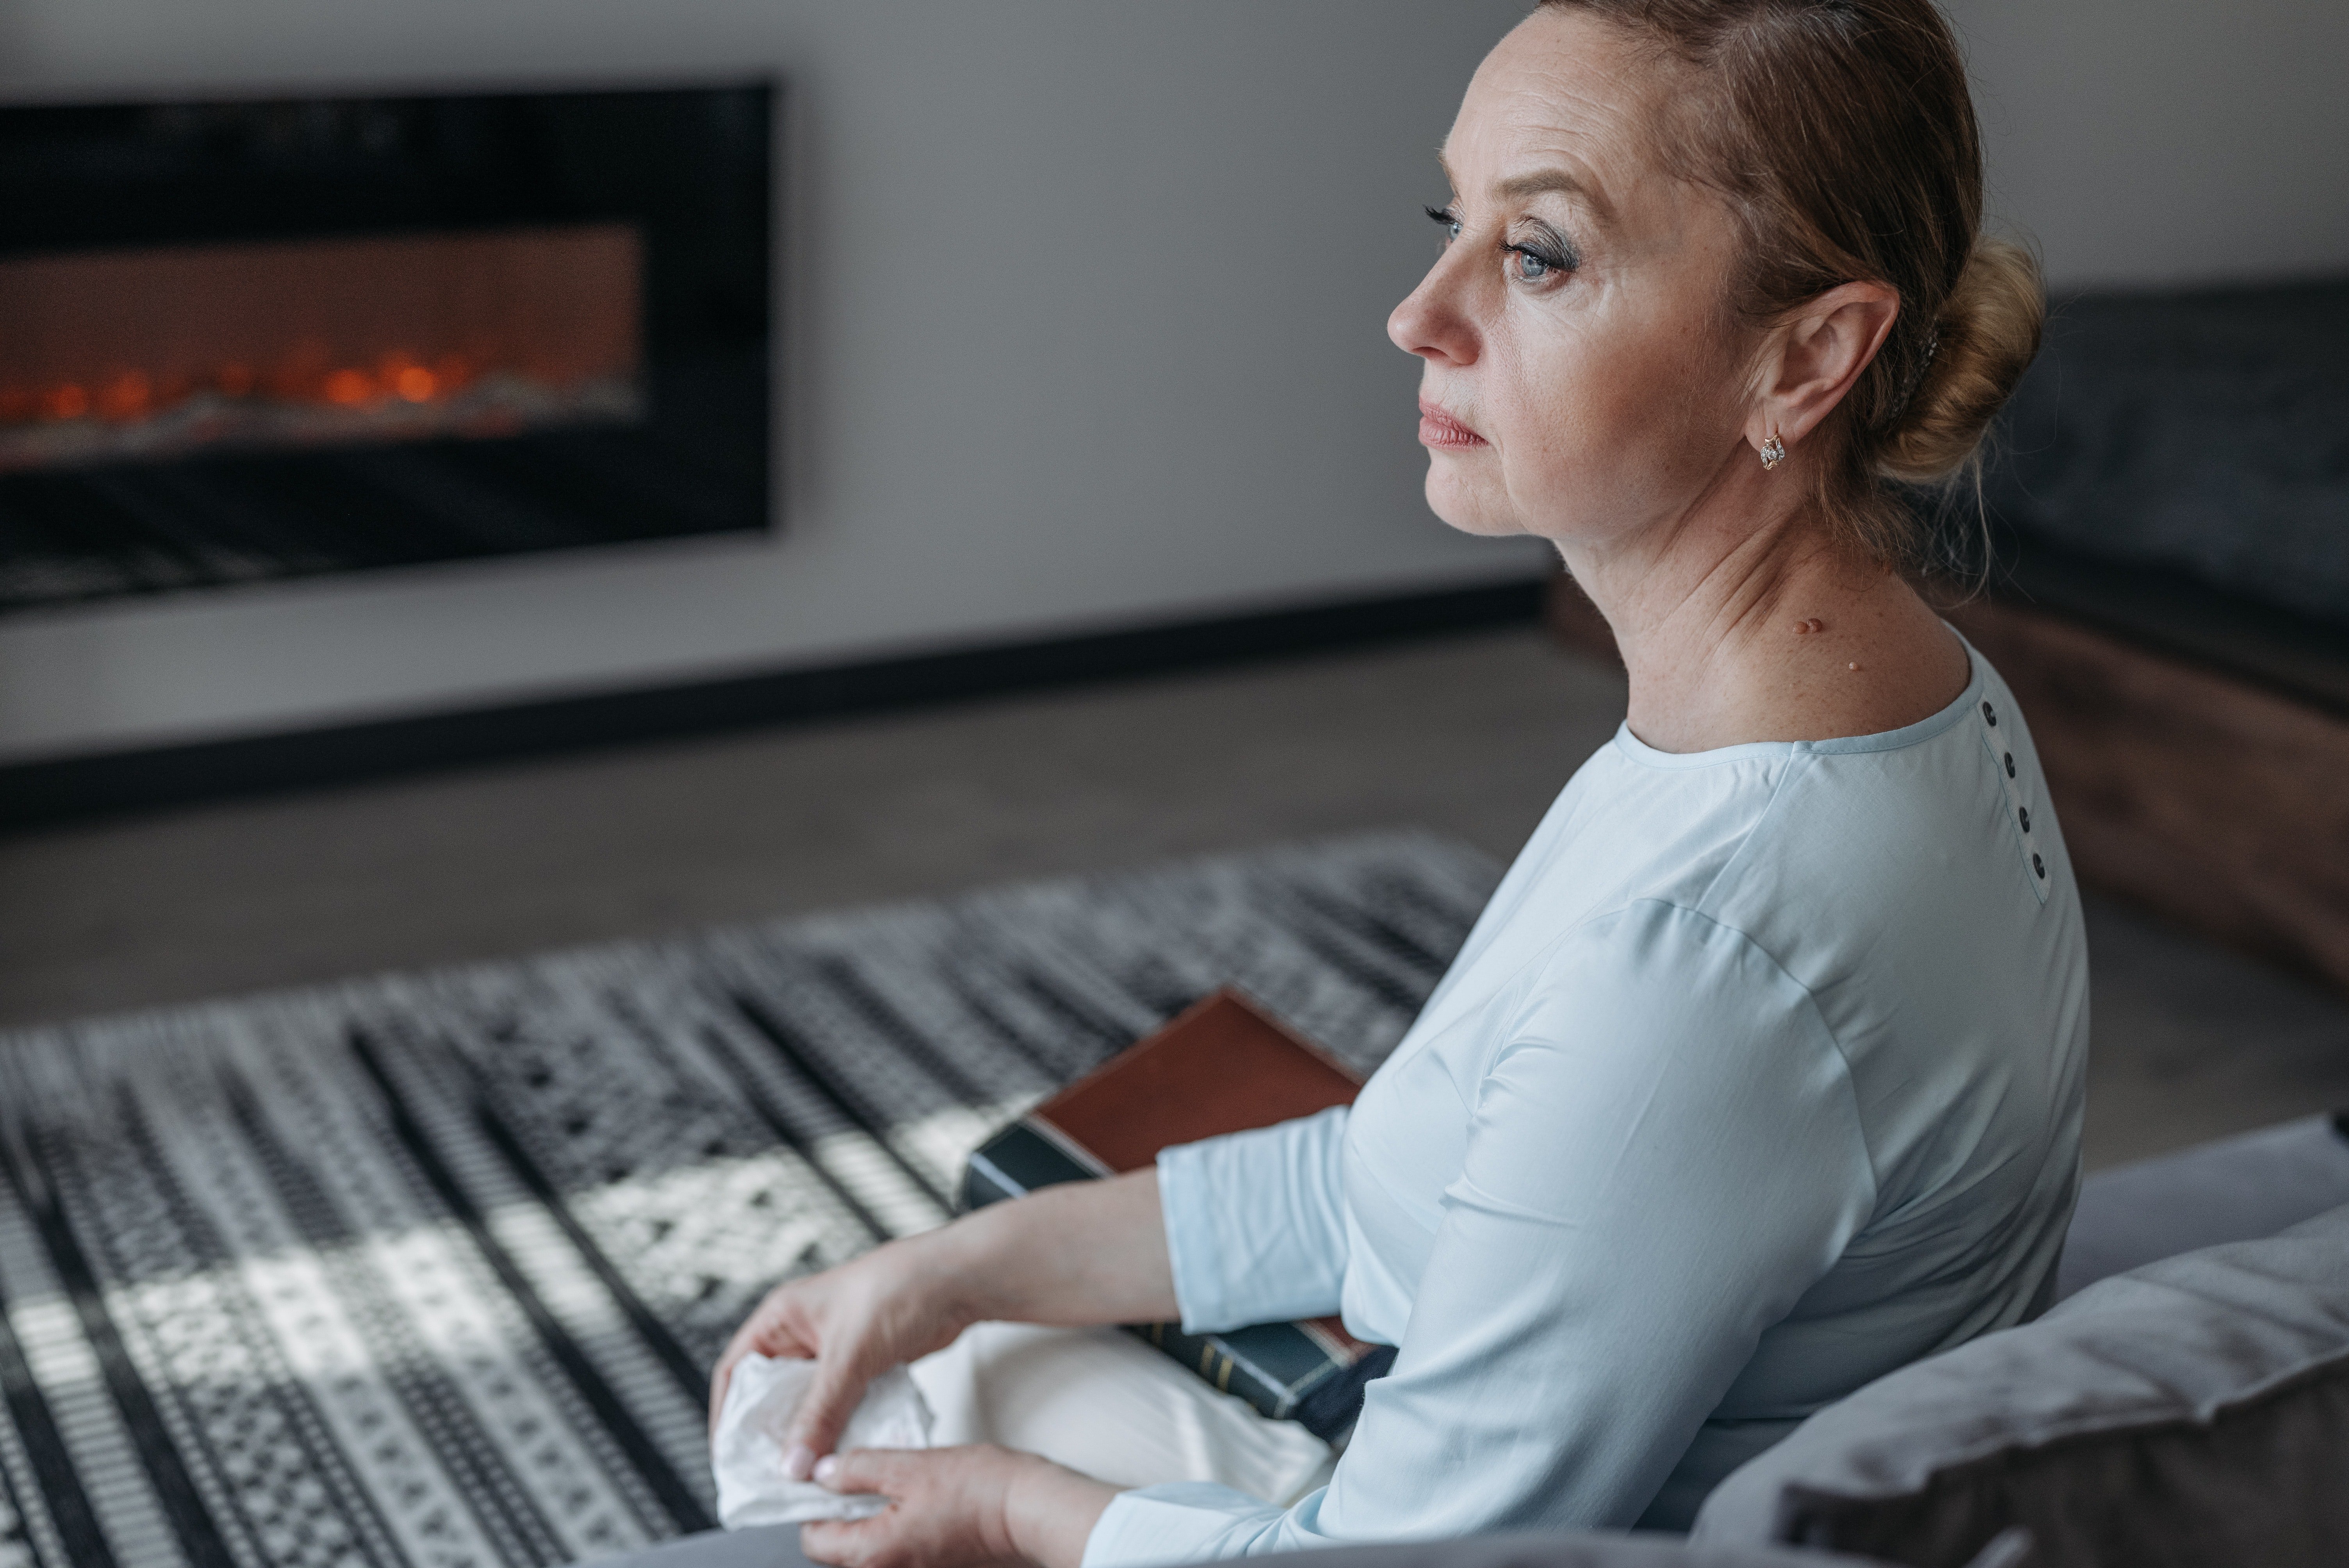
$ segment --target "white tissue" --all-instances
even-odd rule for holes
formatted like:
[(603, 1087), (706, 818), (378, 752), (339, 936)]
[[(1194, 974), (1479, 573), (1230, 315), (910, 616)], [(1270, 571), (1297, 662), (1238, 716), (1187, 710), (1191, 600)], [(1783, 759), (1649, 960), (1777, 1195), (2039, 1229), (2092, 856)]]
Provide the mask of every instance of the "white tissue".
[[(712, 1439), (712, 1466), (720, 1522), (729, 1530), (820, 1520), (851, 1520), (869, 1517), (887, 1508), (889, 1500), (874, 1494), (839, 1495), (812, 1481), (790, 1480), (782, 1467), (788, 1420), (813, 1380), (817, 1362), (805, 1359), (770, 1358), (751, 1353), (735, 1366)], [(902, 1366), (874, 1379), (836, 1444), (836, 1452), (855, 1449), (920, 1449), (928, 1447), (933, 1420), (930, 1408)]]

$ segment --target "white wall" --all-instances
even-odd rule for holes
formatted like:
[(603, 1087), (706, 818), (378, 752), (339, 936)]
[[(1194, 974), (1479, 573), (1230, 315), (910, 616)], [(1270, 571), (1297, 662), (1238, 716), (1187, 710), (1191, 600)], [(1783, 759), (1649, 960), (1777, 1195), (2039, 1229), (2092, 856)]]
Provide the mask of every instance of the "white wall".
[(1454, 536), (1421, 500), (1413, 363), (1384, 340), (1383, 319), (1433, 253), (1419, 203), (1443, 199), (1432, 156), (1475, 61), (1522, 9), (1516, 0), (391, 0), (364, 6), (301, 0), (21, 0), (0, 15), (0, 88), (19, 95), (776, 69), (789, 81), (785, 530), (772, 542), (703, 542), (216, 592), (0, 621), (0, 758), (27, 758), (1140, 621), (1528, 575), (1541, 567), (1540, 547)]
[[(1332, 597), (1516, 576), (1538, 568), (1539, 548), (1454, 537), (1420, 503), (1410, 363), (1383, 342), (1382, 319), (1430, 254), (1415, 203), (1440, 195), (1429, 159), (1477, 57), (1524, 8), (1523, 0), (394, 0), (362, 6), (285, 0), (0, 0), (0, 92), (17, 97), (775, 69), (787, 78), (787, 526), (773, 542), (710, 542), (279, 585), (15, 617), (0, 623), (0, 759), (55, 755)], [(2349, 6), (2334, 0), (1953, 0), (1981, 88), (1995, 208), (2038, 236), (2057, 284), (2172, 283), (2349, 271)]]
[(2158, 285), (2349, 273), (2349, 2), (2320, 0), (1945, 0), (1968, 50), (1987, 142), (1992, 206), (2037, 238), (2055, 287)]

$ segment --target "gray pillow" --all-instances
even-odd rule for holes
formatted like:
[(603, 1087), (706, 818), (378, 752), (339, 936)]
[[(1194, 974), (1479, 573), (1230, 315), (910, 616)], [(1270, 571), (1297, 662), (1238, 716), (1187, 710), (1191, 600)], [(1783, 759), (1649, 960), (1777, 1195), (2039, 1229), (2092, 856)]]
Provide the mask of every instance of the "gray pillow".
[(2034, 1536), (2032, 1568), (2295, 1568), (2349, 1563), (2349, 1206), (2270, 1237), (2176, 1256), (2093, 1284), (2033, 1324), (1992, 1335), (1885, 1377), (1813, 1416), (1784, 1441), (1728, 1477), (1701, 1510), (1692, 1535), (1702, 1542), (1803, 1542), (1923, 1568), (1958, 1568), (2005, 1527), (2022, 1525)]
[[(1462, 1542), (1352, 1546), (1249, 1560), (1253, 1563), (1292, 1564), (1297, 1568), (1888, 1568), (1844, 1556), (1764, 1547), (1694, 1546), (1675, 1538), (1577, 1532), (1573, 1534), (1496, 1536)], [(731, 1532), (713, 1532), (685, 1538), (627, 1558), (600, 1560), (595, 1568), (812, 1568), (797, 1547), (797, 1526), (781, 1526)]]
[(2082, 1187), (2060, 1264), (2055, 1299), (2064, 1299), (2099, 1280), (2188, 1251), (2271, 1235), (2349, 1202), (2349, 1112), (2307, 1118), (2089, 1175)]

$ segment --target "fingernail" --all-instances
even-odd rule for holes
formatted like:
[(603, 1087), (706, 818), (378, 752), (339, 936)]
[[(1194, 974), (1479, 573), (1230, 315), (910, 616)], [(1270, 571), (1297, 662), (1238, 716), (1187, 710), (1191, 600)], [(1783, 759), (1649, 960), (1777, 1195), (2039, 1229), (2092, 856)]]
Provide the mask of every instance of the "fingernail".
[(813, 1478), (819, 1484), (830, 1486), (839, 1472), (839, 1461), (835, 1456), (826, 1456), (813, 1466)]
[(812, 1449), (803, 1443), (794, 1443), (786, 1449), (783, 1460), (783, 1468), (787, 1478), (796, 1481), (803, 1481), (809, 1479), (817, 1463)]

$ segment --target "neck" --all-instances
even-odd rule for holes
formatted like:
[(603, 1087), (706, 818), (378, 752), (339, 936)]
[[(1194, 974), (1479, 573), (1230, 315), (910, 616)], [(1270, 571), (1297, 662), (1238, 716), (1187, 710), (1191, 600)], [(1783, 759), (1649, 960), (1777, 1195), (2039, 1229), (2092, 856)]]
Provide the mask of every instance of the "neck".
[(1630, 677), (1629, 727), (1647, 745), (1683, 754), (1762, 740), (1816, 740), (1881, 732), (1919, 721), (1955, 699), (1970, 675), (1962, 647), (1904, 580), (1839, 542), (1814, 510), (1790, 500), (1812, 493), (1801, 470), (1766, 474), (1731, 474), (1680, 518), (1608, 545), (1561, 542), (1566, 565), (1612, 626)]

